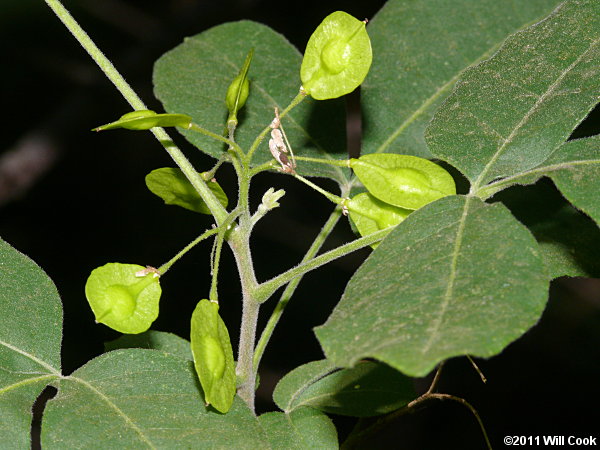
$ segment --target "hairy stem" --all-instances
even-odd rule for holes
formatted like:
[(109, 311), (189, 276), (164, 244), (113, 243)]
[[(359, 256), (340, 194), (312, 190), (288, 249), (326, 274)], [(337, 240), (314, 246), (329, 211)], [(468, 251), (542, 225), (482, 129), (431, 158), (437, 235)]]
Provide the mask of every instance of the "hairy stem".
[(234, 150), (230, 150), (231, 159), (238, 178), (238, 202), (236, 209), (240, 211), (239, 224), (230, 233), (228, 242), (233, 252), (240, 278), (242, 293), (242, 313), (236, 370), (239, 385), (237, 393), (245, 402), (250, 409), (254, 412), (254, 407), (256, 376), (252, 366), (259, 310), (261, 306), (254, 295), (257, 284), (250, 247), (250, 237), (253, 224), (249, 208), (249, 192), (251, 179), (248, 165), (238, 155)]
[(257, 286), (255, 296), (261, 303), (265, 301), (279, 288), (293, 279), (332, 261), (343, 256), (379, 241), (385, 237), (389, 233), (389, 229), (384, 229), (340, 246), (310, 260), (303, 262), (289, 270)]
[[(48, 5), (86, 51), (132, 107), (137, 110), (147, 109), (144, 103), (107, 58), (100, 50), (85, 31), (79, 25), (62, 4), (59, 0), (45, 0)], [(156, 126), (150, 130), (163, 146), (206, 203), (219, 225), (226, 219), (227, 213), (202, 178), (179, 149), (172, 141), (164, 129)]]
[(295, 172), (294, 177), (312, 188), (323, 195), (332, 202), (338, 205), (343, 205), (344, 199), (325, 190), (309, 180), (296, 173)]
[(189, 129), (196, 132), (200, 133), (226, 144), (232, 149), (234, 149), (238, 154), (241, 158), (244, 154), (243, 151), (239, 145), (231, 139), (226, 138), (203, 128), (198, 125), (194, 123), (191, 123)]
[[(265, 349), (282, 314), (294, 292), (301, 280), (303, 276), (298, 276), (291, 281), (286, 287), (279, 300), (266, 325), (256, 346), (253, 366), (256, 373)], [(341, 215), (341, 207), (336, 207), (322, 228), (314, 241), (302, 260), (304, 262), (311, 260), (317, 253), (338, 222)]]
[(179, 252), (170, 260), (164, 264), (158, 269), (161, 276), (168, 271), (173, 264), (196, 245), (203, 240), (219, 232), (219, 228), (214, 228), (206, 231), (185, 247)]
[(302, 161), (313, 162), (333, 166), (348, 168), (350, 167), (350, 160), (338, 160), (318, 158), (310, 157), (296, 156), (296, 161)]
[(256, 377), (253, 368), (253, 358), (257, 324), (260, 305), (253, 294), (257, 283), (255, 276), (249, 244), (250, 228), (242, 222), (230, 235), (229, 243), (234, 254), (240, 278), (242, 290), (242, 314), (236, 371), (236, 375), (240, 381), (238, 388), (238, 395), (243, 399), (250, 409), (254, 412), (254, 404)]

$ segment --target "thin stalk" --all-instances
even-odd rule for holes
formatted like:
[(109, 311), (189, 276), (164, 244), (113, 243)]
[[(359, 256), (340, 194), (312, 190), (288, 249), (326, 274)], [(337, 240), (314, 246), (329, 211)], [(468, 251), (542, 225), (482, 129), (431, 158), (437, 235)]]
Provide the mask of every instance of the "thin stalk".
[(219, 228), (213, 228), (206, 231), (190, 243), (179, 252), (170, 260), (161, 266), (158, 270), (161, 276), (169, 270), (171, 266), (196, 245), (203, 240), (215, 234), (219, 231)]
[[(255, 152), (262, 141), (269, 131), (273, 128), (269, 125), (263, 129), (261, 133), (257, 136), (249, 150), (247, 156), (247, 162), (250, 163)], [(293, 108), (299, 104), (306, 98), (307, 94), (302, 88), (297, 95), (291, 102), (279, 115), (280, 119), (286, 116)]]
[(253, 293), (255, 298), (261, 303), (265, 301), (278, 289), (295, 278), (343, 256), (379, 241), (389, 233), (389, 229), (383, 229), (338, 247), (312, 259), (301, 263), (295, 267), (271, 279), (260, 284)]
[(328, 165), (341, 167), (348, 168), (350, 167), (350, 160), (340, 160), (328, 159), (309, 157), (297, 156), (294, 158), (298, 161), (302, 161), (313, 162)]
[[(107, 58), (100, 50), (85, 31), (79, 25), (59, 0), (44, 0), (80, 44), (87, 52), (130, 105), (136, 110), (147, 109), (144, 103)], [(172, 141), (164, 129), (156, 126), (150, 130), (176, 163), (205, 202), (219, 225), (226, 219), (227, 213), (202, 178), (179, 149)]]
[(337, 205), (343, 205), (344, 199), (327, 191), (323, 189), (319, 186), (307, 179), (296, 173), (292, 175), (297, 179), (301, 181), (323, 195), (332, 202)]
[(221, 142), (226, 144), (237, 152), (240, 157), (243, 157), (244, 153), (240, 146), (235, 142), (231, 139), (226, 138), (203, 128), (195, 123), (191, 123), (188, 129), (198, 132)]
[(487, 383), (487, 379), (481, 370), (472, 358), (468, 355), (466, 355), (467, 358), (470, 362), (473, 367), (480, 377), (481, 380), (484, 384)]
[(457, 402), (468, 408), (476, 419), (479, 425), (487, 447), (489, 450), (493, 450), (484, 425), (476, 409), (468, 402), (462, 398), (448, 394), (436, 393), (427, 392), (411, 402), (407, 406), (382, 417), (370, 426), (355, 434), (351, 434), (346, 441), (342, 444), (341, 449), (346, 450), (364, 448), (365, 443), (371, 436), (376, 434), (402, 416), (413, 411), (424, 403), (431, 400), (452, 400)]
[(445, 399), (452, 400), (459, 403), (468, 408), (478, 422), (480, 428), (485, 441), (486, 445), (489, 450), (492, 450), (492, 446), (490, 441), (486, 430), (482, 420), (479, 415), (476, 409), (467, 401), (463, 398), (448, 394), (438, 393), (429, 393), (420, 401), (424, 401), (432, 399), (445, 400)]
[[(277, 324), (286, 307), (302, 278), (302, 276), (298, 276), (288, 283), (266, 325), (256, 346), (254, 354), (253, 364), (255, 373), (257, 371), (263, 354)], [(316, 255), (327, 238), (331, 233), (341, 216), (342, 211), (340, 207), (336, 207), (322, 228), (314, 241), (302, 260), (303, 263), (310, 260)]]
[(481, 430), (488, 449), (493, 450), (484, 425), (476, 409), (468, 402), (464, 399), (453, 395), (434, 392), (439, 382), (444, 363), (443, 361), (438, 367), (435, 375), (427, 391), (423, 394), (402, 408), (380, 418), (369, 426), (363, 429), (351, 433), (341, 447), (344, 450), (363, 448), (363, 443), (368, 440), (370, 436), (376, 434), (405, 414), (413, 412), (424, 403), (432, 399), (443, 400), (449, 399), (457, 402), (468, 408), (477, 420)]
[(446, 361), (442, 361), (438, 366), (436, 370), (436, 372), (427, 392), (429, 395), (429, 393), (433, 393), (435, 389), (436, 389), (440, 379), (443, 368)]
[(261, 172), (274, 169), (278, 167), (276, 162), (273, 160), (271, 160), (267, 162), (257, 166), (251, 169), (249, 173), (249, 176), (253, 176)]
[(204, 178), (207, 180), (211, 180), (215, 175), (217, 171), (224, 162), (230, 160), (230, 157), (228, 153), (224, 152), (213, 167), (208, 171), (203, 174)]
[(230, 227), (233, 222), (239, 215), (239, 209), (237, 208), (230, 213), (228, 217), (219, 228), (219, 230), (214, 251), (214, 258), (211, 258), (211, 274), (212, 278), (211, 282), (211, 286), (209, 294), (209, 299), (218, 304), (218, 276), (222, 246)]

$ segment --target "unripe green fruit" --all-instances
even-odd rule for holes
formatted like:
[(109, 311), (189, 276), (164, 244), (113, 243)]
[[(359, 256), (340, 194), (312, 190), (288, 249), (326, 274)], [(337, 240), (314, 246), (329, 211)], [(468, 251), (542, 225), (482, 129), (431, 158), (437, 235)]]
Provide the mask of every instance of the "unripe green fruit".
[[(226, 104), (229, 111), (233, 114), (237, 113), (244, 105), (249, 95), (249, 80), (245, 77), (241, 75), (238, 75), (229, 86), (226, 96)], [(238, 96), (238, 88), (239, 90), (239, 99)]]
[(428, 160), (414, 156), (385, 153), (364, 155), (357, 159), (350, 159), (350, 166), (371, 195), (386, 203), (410, 210), (416, 210), (429, 203), (443, 197), (456, 194), (455, 184), (451, 175), (442, 167)]
[(196, 306), (191, 319), (190, 340), (195, 369), (204, 393), (204, 398), (207, 405), (211, 405), (220, 412), (226, 413), (232, 405), (236, 390), (236, 375), (230, 339), (226, 326), (218, 314), (219, 307), (217, 303), (203, 298)]
[(139, 118), (152, 117), (156, 115), (156, 112), (155, 112), (151, 110), (137, 110), (125, 114), (120, 117), (120, 120), (124, 120), (135, 119)]
[[(384, 229), (395, 226), (404, 220), (412, 211), (391, 205), (380, 200), (368, 193), (361, 193), (351, 199), (347, 200), (345, 205), (348, 209), (350, 218), (354, 224), (359, 234), (365, 236)], [(379, 243), (375, 243), (371, 247), (376, 248)]]
[(343, 71), (348, 66), (349, 62), (351, 49), (347, 42), (336, 39), (331, 39), (325, 46), (321, 54), (321, 59), (327, 71), (333, 74), (337, 74)]
[(208, 371), (210, 371), (214, 379), (221, 379), (225, 370), (225, 355), (218, 341), (214, 338), (210, 336), (204, 336), (200, 338), (199, 347), (201, 350), (201, 363), (205, 365)]
[(85, 287), (85, 295), (98, 323), (102, 323), (119, 332), (130, 334), (136, 334), (146, 331), (158, 316), (159, 304), (161, 290), (158, 277), (156, 272), (150, 271), (139, 265), (114, 263), (109, 263), (93, 270), (88, 278)]
[(136, 302), (135, 298), (127, 287), (123, 285), (115, 285), (107, 287), (105, 296), (110, 299), (110, 312), (116, 320), (124, 320), (130, 317), (135, 310)]
[(121, 128), (131, 130), (147, 130), (156, 127), (167, 127), (176, 126), (188, 129), (192, 121), (192, 117), (182, 114), (159, 114), (150, 110), (136, 110), (122, 115), (117, 121), (109, 123), (93, 129), (93, 131), (100, 131)]
[(369, 70), (372, 59), (372, 53), (370, 41), (365, 27), (365, 23), (342, 11), (337, 11), (326, 17), (311, 36), (307, 45), (300, 72), (304, 91), (315, 99), (320, 100), (336, 98), (351, 92), (363, 82)]

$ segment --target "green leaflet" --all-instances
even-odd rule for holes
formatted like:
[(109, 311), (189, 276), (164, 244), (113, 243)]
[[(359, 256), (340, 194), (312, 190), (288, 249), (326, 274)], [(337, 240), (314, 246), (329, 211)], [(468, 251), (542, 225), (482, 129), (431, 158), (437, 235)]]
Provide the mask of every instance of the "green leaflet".
[(389, 413), (404, 406), (416, 397), (411, 379), (386, 365), (370, 361), (360, 361), (354, 367), (338, 370), (330, 361), (322, 360), (308, 363), (294, 369), (281, 379), (274, 390), (273, 397), (277, 405), (288, 414), (308, 406), (327, 413), (359, 417), (368, 417)]
[(476, 192), (499, 178), (516, 176), (541, 164), (568, 139), (572, 132), (598, 103), (600, 87), (600, 4), (597, 0), (565, 1), (547, 18), (524, 30), (509, 37), (491, 58), (465, 72), (453, 93), (436, 112), (425, 133), (426, 142), (435, 157), (447, 161), (463, 173), (472, 184), (471, 191)]
[[(151, 192), (164, 200), (165, 204), (181, 206), (186, 209), (200, 213), (210, 215), (211, 213), (208, 207), (180, 169), (166, 167), (153, 170), (145, 178), (146, 185)], [(207, 185), (223, 206), (227, 208), (228, 200), (226, 195), (218, 183), (213, 180), (207, 180)]]
[(206, 403), (211, 405), (220, 412), (225, 413), (230, 409), (233, 402), (236, 390), (236, 379), (232, 348), (227, 328), (218, 314), (219, 305), (203, 298), (197, 305), (192, 315), (191, 322), (191, 345), (196, 371), (203, 389)]
[(176, 126), (188, 129), (192, 121), (192, 117), (182, 114), (159, 114), (150, 110), (139, 110), (127, 113), (120, 117), (117, 121), (94, 128), (93, 131), (100, 131), (121, 128), (131, 130), (147, 130), (154, 127), (172, 127)]
[(487, 198), (514, 184), (531, 184), (535, 182), (541, 177), (546, 176), (550, 178), (565, 197), (575, 206), (587, 214), (598, 223), (600, 223), (600, 204), (597, 200), (600, 180), (600, 135), (566, 142), (556, 149), (554, 153), (540, 165), (520, 174), (495, 181), (479, 190), (478, 195), (483, 198)]
[(61, 346), (63, 315), (61, 300), (54, 284), (41, 268), (29, 258), (0, 239), (0, 414), (0, 441), (3, 447), (19, 449), (31, 447), (32, 413), (32, 406), (47, 384), (54, 382), (61, 376)]
[(372, 59), (371, 45), (364, 23), (342, 11), (337, 11), (326, 17), (311, 36), (307, 45), (301, 68), (301, 78), (304, 90), (315, 99), (320, 100), (336, 98), (351, 92), (363, 82), (369, 70)]
[(451, 92), (465, 69), (491, 57), (507, 37), (521, 28), (537, 22), (547, 15), (562, 1), (558, 0), (480, 0), (422, 1), (388, 0), (380, 11), (368, 22), (367, 29), (371, 40), (374, 58), (369, 74), (361, 86), (361, 109), (363, 117), (363, 131), (362, 153), (399, 153), (431, 158), (431, 153), (424, 139), (424, 132), (434, 113)]
[(221, 414), (204, 405), (196, 375), (190, 361), (156, 350), (129, 348), (109, 352), (93, 359), (57, 383), (59, 392), (47, 403), (42, 425), (41, 447), (50, 450), (78, 448), (131, 449), (269, 449), (269, 442), (263, 432), (257, 419), (241, 399), (236, 398), (228, 414)]
[(122, 333), (135, 334), (146, 331), (158, 316), (161, 291), (158, 274), (140, 265), (115, 263), (109, 263), (93, 270), (88, 278), (85, 287), (86, 296), (97, 322), (102, 323)]
[(301, 450), (311, 449), (326, 450), (339, 448), (337, 430), (329, 417), (320, 411), (309, 407), (295, 409), (291, 413), (275, 412), (267, 412), (257, 418), (263, 429), (272, 449)]
[(537, 243), (529, 231), (500, 203), (489, 205), (474, 197), (448, 196), (411, 213), (400, 225), (394, 228), (351, 278), (340, 301), (326, 323), (314, 329), (328, 360), (340, 367), (352, 366), (360, 359), (373, 358), (386, 363), (408, 375), (418, 377), (426, 375), (442, 360), (464, 354), (487, 357), (497, 354), (539, 321), (548, 297), (548, 282)]

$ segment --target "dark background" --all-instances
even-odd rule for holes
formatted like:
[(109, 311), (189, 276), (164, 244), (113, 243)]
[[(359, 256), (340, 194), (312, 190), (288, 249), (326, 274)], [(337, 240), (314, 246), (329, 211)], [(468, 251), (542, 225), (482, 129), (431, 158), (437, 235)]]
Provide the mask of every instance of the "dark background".
[[(2, 102), (2, 145), (0, 149), (0, 236), (39, 264), (56, 283), (64, 304), (64, 373), (69, 373), (103, 351), (103, 342), (119, 335), (94, 321), (82, 291), (90, 270), (107, 262), (126, 262), (159, 266), (211, 224), (210, 219), (176, 207), (168, 207), (146, 190), (143, 177), (154, 168), (173, 164), (150, 133), (116, 132), (96, 134), (88, 131), (130, 110), (127, 104), (42, 0), (3, 0), (0, 9), (0, 39)], [(478, 409), (495, 448), (503, 448), (503, 435), (600, 435), (597, 414), (591, 413), (600, 397), (600, 285), (598, 280), (558, 280), (552, 283), (550, 302), (540, 323), (494, 359), (477, 361), (489, 381), (484, 385), (465, 357), (448, 362), (438, 390), (464, 397)], [(279, 2), (255, 0), (222, 1), (174, 0), (155, 2), (127, 0), (87, 0), (66, 3), (76, 18), (151, 108), (162, 110), (152, 94), (151, 78), (153, 61), (187, 37), (229, 20), (250, 19), (270, 25), (302, 50), (314, 27), (329, 13), (341, 8), (359, 18), (372, 17), (384, 1)], [(368, 252), (364, 251), (342, 259), (305, 278), (289, 306), (265, 354), (258, 397), (259, 411), (272, 410), (271, 389), (281, 376), (300, 364), (323, 357), (311, 329), (324, 322), (343, 292), (344, 285)], [(269, 186), (287, 189), (281, 207), (262, 221), (253, 236), (253, 249), (260, 281), (297, 263), (330, 212), (332, 206), (319, 195), (278, 174), (264, 174), (253, 180), (252, 192), (256, 201)], [(448, 401), (430, 403), (427, 408), (401, 418), (367, 448), (435, 449), (440, 448), (485, 448), (476, 420), (464, 406)], [(161, 315), (152, 327), (188, 338), (190, 316), (197, 301), (208, 293), (208, 244), (201, 244), (176, 264), (162, 283)], [(239, 319), (239, 288), (232, 258), (224, 251), (220, 285), (221, 311), (236, 344)], [(175, 133), (170, 133), (198, 169), (206, 170), (212, 163)], [(550, 210), (550, 201), (560, 199), (551, 183), (541, 182), (537, 186), (549, 200), (530, 207)], [(353, 237), (347, 223), (342, 223), (327, 244), (330, 248)], [(219, 181), (232, 197), (236, 189), (232, 169), (219, 170)], [(351, 419), (335, 418), (343, 436), (353, 423)], [(424, 392), (430, 379), (416, 380), (417, 389)], [(273, 300), (264, 306), (263, 325), (272, 307)], [(586, 122), (598, 133), (597, 120)], [(356, 109), (351, 106), (348, 112), (357, 119)], [(324, 183), (332, 191), (336, 186)]]

